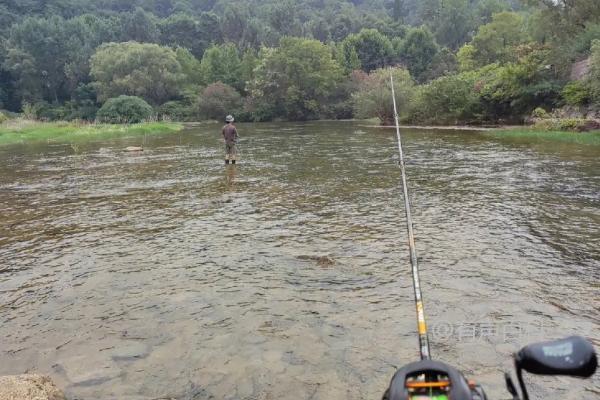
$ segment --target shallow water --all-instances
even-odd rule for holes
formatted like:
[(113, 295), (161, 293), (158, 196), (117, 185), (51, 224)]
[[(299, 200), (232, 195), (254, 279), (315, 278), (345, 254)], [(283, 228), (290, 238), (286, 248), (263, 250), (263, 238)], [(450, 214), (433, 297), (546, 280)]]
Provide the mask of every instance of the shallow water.
[[(72, 399), (379, 399), (396, 367), (418, 358), (411, 279), (393, 131), (347, 122), (240, 125), (242, 162), (236, 167), (223, 167), (218, 125), (197, 125), (177, 134), (65, 145), (51, 144), (0, 147), (0, 374), (37, 372), (51, 375)], [(406, 131), (404, 138), (417, 246), (434, 358), (452, 363), (484, 385), (491, 398), (508, 398), (501, 373), (511, 369), (510, 354), (526, 343), (579, 333), (600, 344), (600, 175), (600, 149), (587, 146), (499, 140), (474, 132)], [(600, 393), (600, 380), (528, 378), (533, 398), (593, 399)], [(144, 153), (123, 153), (125, 146), (145, 144)]]

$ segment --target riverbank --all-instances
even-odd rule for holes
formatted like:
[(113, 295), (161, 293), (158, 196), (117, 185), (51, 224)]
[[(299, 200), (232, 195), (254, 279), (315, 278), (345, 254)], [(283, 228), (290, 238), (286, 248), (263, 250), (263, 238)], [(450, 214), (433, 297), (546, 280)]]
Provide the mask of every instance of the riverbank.
[(154, 122), (134, 124), (98, 124), (66, 122), (42, 122), (18, 119), (8, 121), (0, 125), (0, 145), (4, 145), (45, 141), (60, 142), (68, 142), (88, 139), (93, 138), (109, 138), (138, 135), (146, 135), (177, 132), (183, 129), (184, 125), (179, 123), (159, 122)]
[(586, 132), (558, 131), (542, 131), (529, 128), (517, 128), (515, 129), (508, 129), (492, 130), (485, 132), (485, 134), (498, 138), (522, 139), (524, 141), (553, 141), (565, 143), (573, 143), (587, 145), (600, 145), (600, 130), (596, 131)]

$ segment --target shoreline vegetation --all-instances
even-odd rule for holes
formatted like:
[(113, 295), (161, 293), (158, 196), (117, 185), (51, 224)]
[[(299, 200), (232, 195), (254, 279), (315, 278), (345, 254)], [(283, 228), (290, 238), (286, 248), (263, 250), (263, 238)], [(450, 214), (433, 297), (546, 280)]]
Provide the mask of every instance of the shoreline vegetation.
[(485, 132), (486, 135), (499, 138), (528, 141), (549, 141), (587, 145), (600, 145), (600, 130), (586, 132), (564, 131), (552, 131), (538, 130), (531, 128), (521, 127), (517, 128), (492, 130)]
[(44, 122), (21, 119), (16, 119), (0, 124), (0, 145), (21, 144), (26, 144), (40, 142), (68, 142), (91, 139), (103, 139), (124, 137), (140, 135), (148, 135), (178, 132), (184, 128), (183, 123), (163, 122), (147, 122), (132, 124), (112, 124), (69, 122), (60, 121), (56, 122)]

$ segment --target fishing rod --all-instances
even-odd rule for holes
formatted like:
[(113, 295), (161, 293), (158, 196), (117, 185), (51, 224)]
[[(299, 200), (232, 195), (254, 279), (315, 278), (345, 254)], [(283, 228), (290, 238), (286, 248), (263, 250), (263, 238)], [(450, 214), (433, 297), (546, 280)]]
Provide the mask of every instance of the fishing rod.
[[(394, 112), (394, 118), (399, 156), (408, 238), (417, 320), (420, 354), (421, 360), (402, 366), (394, 375), (388, 388), (383, 396), (383, 400), (424, 400), (428, 399), (443, 400), (487, 400), (487, 396), (481, 386), (470, 380), (466, 379), (462, 373), (450, 365), (431, 359), (431, 355), (420, 282), (418, 264), (408, 190), (392, 69), (390, 67), (390, 81)], [(522, 375), (522, 371), (545, 375), (563, 375), (581, 377), (590, 377), (597, 369), (597, 358), (593, 346), (585, 338), (574, 336), (559, 341), (539, 343), (526, 346), (513, 356), (522, 396), (521, 398), (509, 374), (505, 374), (506, 387), (515, 400), (530, 400)]]
[(399, 164), (401, 172), (402, 185), (408, 236), (408, 240), (412, 270), (413, 284), (417, 317), (420, 351), (421, 360), (431, 359), (429, 342), (420, 283), (418, 264), (410, 205), (403, 152), (400, 131), (395, 93), (393, 76), (390, 72), (390, 80), (394, 111), (394, 116), (399, 156)]

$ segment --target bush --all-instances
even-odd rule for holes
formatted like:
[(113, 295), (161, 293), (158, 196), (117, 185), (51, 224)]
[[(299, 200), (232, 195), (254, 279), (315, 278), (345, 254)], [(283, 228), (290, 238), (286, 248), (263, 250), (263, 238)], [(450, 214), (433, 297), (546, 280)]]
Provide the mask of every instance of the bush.
[(27, 103), (23, 104), (23, 116), (27, 119), (45, 121), (52, 121), (63, 120), (66, 118), (67, 110), (64, 106), (52, 105), (44, 101), (40, 101), (33, 104)]
[(533, 111), (531, 117), (537, 119), (546, 119), (550, 117), (550, 116), (547, 111), (540, 107), (538, 107)]
[(475, 89), (478, 78), (476, 72), (464, 72), (459, 74), (442, 77), (420, 87), (415, 100), (411, 105), (409, 119), (413, 122), (420, 123), (445, 124), (470, 123), (480, 121), (482, 111), (479, 96)]
[[(368, 77), (360, 82), (358, 91), (352, 94), (355, 117), (362, 119), (377, 117), (383, 125), (390, 125), (394, 124), (394, 114), (390, 83), (390, 70), (386, 69), (379, 69), (371, 72)], [(414, 82), (406, 69), (398, 68), (393, 68), (394, 80), (394, 86), (398, 110), (398, 113), (402, 116), (406, 115), (415, 90)]]
[(157, 111), (159, 118), (171, 120), (176, 121), (191, 121), (195, 120), (197, 114), (195, 108), (187, 102), (183, 101), (170, 101), (160, 106)]
[(534, 126), (536, 130), (549, 131), (585, 131), (588, 124), (588, 120), (581, 118), (550, 118), (548, 119), (543, 119), (536, 121)]
[(201, 118), (210, 119), (223, 120), (227, 114), (238, 114), (242, 107), (242, 97), (234, 88), (221, 82), (216, 82), (206, 87), (202, 92), (199, 99), (199, 110)]
[(562, 96), (568, 105), (575, 106), (579, 106), (583, 105), (588, 104), (591, 98), (591, 94), (587, 86), (583, 82), (579, 81), (574, 81), (567, 84), (562, 91)]
[(0, 113), (0, 124), (1, 124), (7, 121), (8, 119), (8, 117), (4, 114), (1, 112)]
[(112, 123), (138, 123), (148, 119), (152, 116), (153, 110), (151, 106), (141, 98), (133, 96), (119, 96), (119, 97), (109, 99), (100, 109), (97, 114), (97, 120), (101, 122)]

